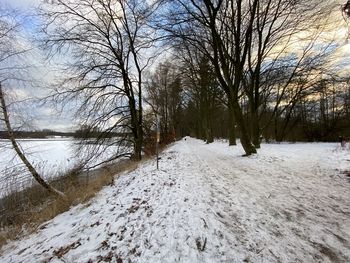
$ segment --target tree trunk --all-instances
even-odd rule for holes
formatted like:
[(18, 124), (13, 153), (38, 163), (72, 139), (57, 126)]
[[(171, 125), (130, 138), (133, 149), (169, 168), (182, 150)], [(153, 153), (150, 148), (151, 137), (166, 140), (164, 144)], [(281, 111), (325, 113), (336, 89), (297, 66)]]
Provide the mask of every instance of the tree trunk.
[(257, 153), (256, 149), (252, 143), (251, 144), (251, 139), (250, 134), (247, 128), (246, 124), (244, 120), (243, 114), (238, 101), (234, 99), (233, 99), (232, 103), (233, 107), (233, 110), (235, 118), (240, 129), (240, 138), (242, 146), (243, 147), (246, 154), (244, 155), (248, 156)]
[(212, 129), (211, 127), (207, 127), (206, 138), (206, 143), (209, 144), (213, 142), (214, 142), (213, 134)]
[(206, 100), (206, 104), (204, 107), (204, 116), (203, 121), (204, 121), (203, 125), (203, 129), (205, 132), (205, 139), (207, 144), (212, 143), (214, 140), (213, 136), (211, 114), (212, 114), (211, 110), (213, 109), (209, 108), (209, 104), (208, 100)]
[(235, 132), (236, 126), (235, 128), (236, 124), (234, 113), (233, 110), (233, 106), (230, 106), (229, 111), (229, 146), (237, 145), (236, 138), (236, 130)]
[(251, 107), (251, 118), (250, 122), (251, 128), (251, 132), (252, 142), (257, 149), (260, 148), (260, 130), (259, 123), (258, 112), (256, 108), (255, 107)]
[(137, 116), (137, 112), (135, 108), (135, 106), (130, 104), (131, 118), (131, 123), (133, 138), (133, 144), (134, 149), (133, 150), (132, 159), (139, 161), (142, 157), (142, 150), (143, 138), (143, 134), (142, 125), (139, 124), (139, 119)]
[(137, 136), (138, 137), (134, 138), (135, 142), (134, 146), (134, 150), (133, 159), (138, 161), (142, 159), (142, 146), (143, 142), (142, 133), (142, 128), (140, 129), (138, 129)]
[(2, 89), (1, 82), (0, 85), (0, 99), (1, 107), (3, 111), (3, 115), (6, 128), (12, 145), (17, 154), (28, 170), (32, 175), (36, 181), (51, 193), (55, 195), (60, 198), (64, 199), (66, 198), (64, 194), (51, 186), (46, 182), (43, 179), (29, 161), (18, 145), (14, 135), (13, 132), (9, 118), (5, 101), (4, 95)]

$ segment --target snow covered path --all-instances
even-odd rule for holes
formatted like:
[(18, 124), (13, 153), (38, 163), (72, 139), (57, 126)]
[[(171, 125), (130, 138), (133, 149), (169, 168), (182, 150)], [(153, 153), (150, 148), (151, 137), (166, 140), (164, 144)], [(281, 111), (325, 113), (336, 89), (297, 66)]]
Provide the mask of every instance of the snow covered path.
[(198, 140), (188, 138), (173, 145), (162, 155), (159, 171), (155, 170), (155, 162), (148, 162), (132, 172), (119, 177), (113, 186), (105, 187), (94, 200), (87, 204), (75, 207), (43, 225), (38, 232), (4, 247), (0, 257), (1, 262), (183, 262), (350, 262), (350, 184), (339, 171), (350, 167), (350, 151), (341, 150), (334, 144), (297, 144), (263, 145), (257, 156), (241, 157), (243, 153), (240, 147), (228, 147), (225, 143), (217, 142), (207, 145)]

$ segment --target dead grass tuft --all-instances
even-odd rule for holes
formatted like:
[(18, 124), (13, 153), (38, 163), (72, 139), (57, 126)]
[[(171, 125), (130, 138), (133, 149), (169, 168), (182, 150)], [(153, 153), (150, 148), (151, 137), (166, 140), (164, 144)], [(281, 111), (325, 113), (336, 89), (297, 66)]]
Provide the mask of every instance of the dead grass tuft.
[(86, 202), (95, 196), (104, 186), (113, 184), (115, 176), (123, 172), (127, 172), (136, 169), (138, 163), (130, 160), (124, 160), (117, 164), (111, 165), (89, 172), (85, 172), (73, 171), (57, 180), (50, 182), (54, 187), (65, 193), (67, 199), (63, 201), (47, 194), (46, 190), (39, 185), (35, 185), (22, 191), (14, 193), (0, 200), (0, 208), (1, 212), (0, 219), (0, 248), (10, 240), (16, 239), (25, 233), (29, 233), (33, 232), (39, 228), (45, 228), (43, 223), (53, 218), (57, 215), (68, 210), (71, 206)]

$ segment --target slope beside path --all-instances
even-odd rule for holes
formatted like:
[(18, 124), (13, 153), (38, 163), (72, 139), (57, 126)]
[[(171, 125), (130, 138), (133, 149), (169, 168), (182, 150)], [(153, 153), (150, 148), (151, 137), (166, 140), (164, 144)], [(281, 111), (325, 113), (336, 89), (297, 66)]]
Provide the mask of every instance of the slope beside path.
[(350, 262), (350, 183), (338, 172), (349, 162), (350, 153), (337, 148), (336, 144), (281, 144), (263, 145), (258, 155), (243, 158), (241, 147), (228, 147), (223, 141), (207, 145), (198, 140), (187, 138), (170, 147), (161, 157), (159, 172), (155, 168), (154, 161), (149, 161), (132, 172), (118, 177), (114, 185), (105, 187), (91, 203), (77, 206), (41, 226), (38, 232), (11, 243), (4, 247), (0, 257), (1, 262), (192, 262)]

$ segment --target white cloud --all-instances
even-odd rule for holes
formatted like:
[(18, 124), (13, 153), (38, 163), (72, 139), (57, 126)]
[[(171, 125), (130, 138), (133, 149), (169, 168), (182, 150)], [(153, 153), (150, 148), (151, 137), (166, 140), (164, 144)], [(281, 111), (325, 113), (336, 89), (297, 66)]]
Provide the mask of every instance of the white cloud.
[(29, 8), (32, 8), (37, 6), (43, 1), (41, 0), (1, 0), (4, 4), (9, 6), (13, 8), (20, 9), (24, 11), (25, 11)]

